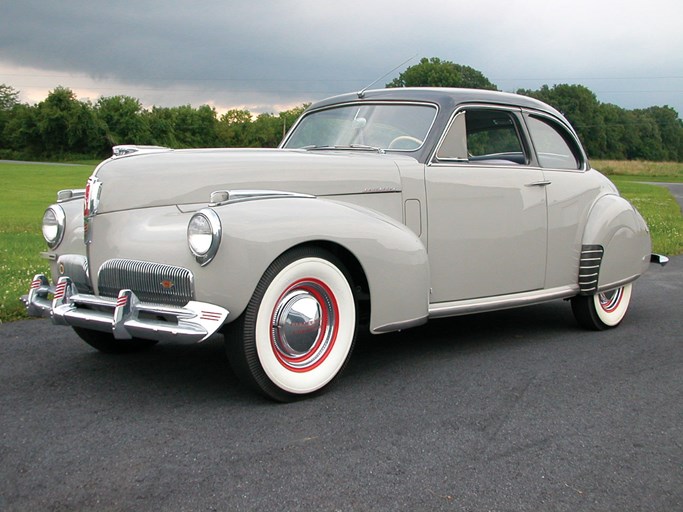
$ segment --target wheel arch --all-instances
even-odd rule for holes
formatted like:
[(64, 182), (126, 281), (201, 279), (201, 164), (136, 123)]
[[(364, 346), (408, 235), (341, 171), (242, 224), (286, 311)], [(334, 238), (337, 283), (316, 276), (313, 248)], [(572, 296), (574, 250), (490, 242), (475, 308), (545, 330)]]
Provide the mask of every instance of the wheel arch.
[[(428, 317), (429, 269), (426, 249), (416, 235), (401, 223), (378, 212), (345, 203), (321, 199), (287, 198), (248, 202), (215, 208), (223, 223), (223, 235), (222, 246), (214, 261), (201, 270), (220, 280), (219, 286), (213, 285), (213, 302), (220, 303), (226, 289), (235, 292), (232, 303), (223, 305), (231, 312), (231, 320), (236, 319), (243, 311), (254, 290), (256, 284), (268, 267), (278, 258), (289, 251), (301, 247), (320, 247), (331, 253), (342, 263), (349, 275), (359, 302), (359, 320), (369, 325), (370, 332), (377, 333), (393, 331), (424, 323)], [(219, 276), (211, 267), (227, 270)]]
[[(579, 282), (582, 294), (588, 294), (609, 290), (633, 281), (647, 269), (650, 260), (651, 244), (649, 230), (643, 218), (633, 205), (621, 196), (610, 194), (599, 198), (592, 207), (583, 234), (581, 260), (579, 274)], [(585, 276), (597, 273), (594, 286), (586, 285), (591, 281)]]
[(323, 249), (335, 256), (344, 267), (351, 281), (350, 284), (355, 294), (359, 310), (359, 319), (363, 325), (369, 327), (371, 302), (370, 299), (370, 290), (368, 280), (362, 265), (356, 256), (348, 249), (342, 245), (334, 241), (322, 239), (318, 239), (305, 242), (292, 247), (287, 252), (301, 248), (314, 247)]

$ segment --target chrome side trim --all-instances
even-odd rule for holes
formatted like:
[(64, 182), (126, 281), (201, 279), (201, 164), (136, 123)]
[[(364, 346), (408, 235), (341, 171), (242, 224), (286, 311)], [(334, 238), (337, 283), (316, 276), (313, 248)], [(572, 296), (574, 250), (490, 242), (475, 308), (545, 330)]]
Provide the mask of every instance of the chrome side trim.
[(137, 154), (151, 153), (163, 151), (170, 151), (170, 148), (161, 146), (145, 145), (117, 145), (112, 147), (112, 157), (119, 157), (128, 155)]
[(539, 290), (514, 294), (458, 301), (430, 304), (429, 309), (429, 318), (437, 318), (469, 314), (495, 310), (507, 309), (531, 305), (558, 299), (570, 298), (576, 295), (579, 291), (578, 285), (572, 285), (545, 290)]
[[(32, 282), (30, 291), (26, 300), (27, 310), (30, 316), (52, 317), (53, 324), (80, 327), (113, 334), (116, 339), (140, 338), (158, 340), (172, 340), (186, 342), (202, 342), (219, 330), (229, 316), (229, 312), (220, 306), (191, 300), (181, 307), (144, 303), (129, 289), (121, 290), (116, 299), (86, 294), (79, 294), (72, 280), (65, 276), (61, 277), (55, 287), (51, 287), (46, 277), (38, 273)], [(48, 296), (53, 295), (52, 301)]]
[(209, 206), (214, 207), (232, 203), (241, 202), (264, 199), (283, 198), (315, 198), (315, 196), (307, 194), (273, 190), (248, 190), (218, 190), (211, 193)]
[(69, 201), (75, 199), (80, 199), (84, 198), (85, 194), (85, 189), (65, 189), (59, 191), (57, 195), (57, 202), (64, 202)]

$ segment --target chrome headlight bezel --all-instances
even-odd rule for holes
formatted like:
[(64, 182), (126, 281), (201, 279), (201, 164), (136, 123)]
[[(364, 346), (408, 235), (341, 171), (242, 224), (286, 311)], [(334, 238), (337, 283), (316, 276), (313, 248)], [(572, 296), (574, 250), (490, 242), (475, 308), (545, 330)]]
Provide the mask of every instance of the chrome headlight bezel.
[(46, 209), (42, 221), (42, 234), (49, 248), (54, 249), (59, 246), (63, 239), (66, 226), (66, 215), (62, 207), (58, 205), (52, 205)]
[(222, 228), (220, 219), (214, 210), (206, 208), (196, 212), (189, 220), (187, 230), (187, 237), (188, 247), (198, 263), (202, 266), (207, 265), (214, 258), (218, 251), (222, 236)]

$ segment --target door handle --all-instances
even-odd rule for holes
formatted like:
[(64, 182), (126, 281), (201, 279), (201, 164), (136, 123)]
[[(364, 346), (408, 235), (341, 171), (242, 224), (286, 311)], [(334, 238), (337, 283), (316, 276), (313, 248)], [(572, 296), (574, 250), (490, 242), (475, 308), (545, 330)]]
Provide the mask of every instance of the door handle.
[(525, 186), (529, 187), (540, 186), (546, 186), (551, 184), (552, 182), (549, 180), (540, 180), (542, 181), (538, 181), (526, 184)]

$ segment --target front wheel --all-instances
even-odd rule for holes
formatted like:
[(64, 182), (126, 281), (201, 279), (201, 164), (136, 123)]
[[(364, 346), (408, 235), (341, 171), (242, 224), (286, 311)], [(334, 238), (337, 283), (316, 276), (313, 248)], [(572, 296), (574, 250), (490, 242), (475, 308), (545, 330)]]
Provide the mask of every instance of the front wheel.
[(577, 321), (582, 327), (592, 330), (603, 330), (617, 326), (623, 319), (627, 311), (630, 301), (632, 289), (632, 283), (610, 291), (588, 296), (577, 296), (571, 299), (572, 310)]
[(270, 266), (261, 279), (244, 313), (227, 328), (226, 347), (231, 364), (240, 378), (272, 399), (287, 402), (323, 389), (341, 372), (346, 365), (355, 343), (357, 319), (356, 301), (346, 273), (341, 263), (329, 252), (315, 248), (302, 248), (285, 253)]

